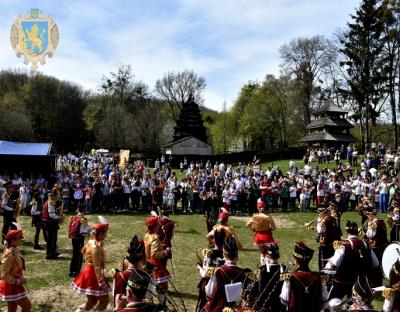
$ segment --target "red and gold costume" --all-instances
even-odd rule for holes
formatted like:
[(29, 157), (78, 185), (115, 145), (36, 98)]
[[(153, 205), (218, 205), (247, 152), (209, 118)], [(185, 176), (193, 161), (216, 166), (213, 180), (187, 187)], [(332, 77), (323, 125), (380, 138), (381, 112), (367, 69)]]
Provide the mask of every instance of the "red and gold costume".
[(400, 312), (400, 256), (392, 267), (389, 274), (390, 288), (385, 289), (382, 294), (385, 300), (383, 307), (383, 311)]
[(274, 221), (272, 217), (264, 213), (264, 209), (265, 205), (261, 200), (257, 204), (258, 210), (259, 208), (259, 213), (254, 214), (246, 223), (246, 227), (250, 228), (255, 233), (253, 238), (253, 242), (255, 246), (261, 247), (269, 243), (273, 242), (272, 231), (276, 229)]
[[(105, 254), (103, 245), (104, 245), (103, 241), (98, 241), (94, 238), (89, 240), (87, 244), (83, 247), (82, 252), (84, 255), (85, 264), (84, 268), (74, 280), (71, 286), (76, 291), (81, 294), (98, 297), (108, 295), (111, 290), (110, 286), (104, 274), (105, 264)], [(101, 230), (100, 226), (109, 226), (104, 224), (100, 224), (95, 226), (94, 230)]]
[(168, 257), (168, 252), (164, 250), (164, 249), (160, 240), (157, 233), (159, 221), (158, 217), (154, 216), (148, 218), (145, 224), (148, 226), (149, 230), (145, 235), (143, 239), (145, 247), (145, 254), (147, 262), (148, 262), (154, 266), (152, 280), (157, 284), (162, 284), (168, 282), (168, 279), (171, 277), (165, 265), (164, 259)]
[[(4, 251), (2, 256), (1, 263), (2, 265), (1, 270), (0, 293), (1, 299), (4, 301), (16, 301), (27, 297), (27, 292), (22, 284), (23, 276), (23, 272), (25, 268), (24, 260), (18, 248), (10, 246), (7, 246)], [(18, 232), (15, 230), (9, 230), (8, 233), (7, 238), (10, 238), (10, 232)], [(21, 234), (22, 236), (22, 229)]]
[[(24, 285), (23, 287), (24, 280), (23, 273), (25, 269), (25, 262), (18, 248), (7, 244), (5, 249), (1, 258), (1, 269), (0, 292), (0, 296), (3, 301), (17, 301), (27, 297), (27, 295)], [(6, 237), (5, 237), (8, 243), (11, 240), (23, 238), (22, 234), (22, 230), (18, 224), (14, 223), (14, 225), (18, 225), (17, 229), (12, 229), (8, 230)]]

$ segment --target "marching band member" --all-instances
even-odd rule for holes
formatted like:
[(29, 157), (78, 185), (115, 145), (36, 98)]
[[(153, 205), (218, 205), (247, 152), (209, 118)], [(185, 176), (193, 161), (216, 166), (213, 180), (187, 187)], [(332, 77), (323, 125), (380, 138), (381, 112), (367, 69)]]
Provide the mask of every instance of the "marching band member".
[(42, 220), (42, 207), (40, 203), (40, 195), (38, 191), (33, 194), (33, 198), (30, 204), (31, 206), (32, 227), (35, 227), (34, 245), (34, 249), (37, 250), (41, 250), (44, 248), (39, 245), (39, 240), (40, 232), (42, 229), (44, 239), (47, 243), (48, 238), (47, 237), (47, 233), (44, 222)]
[(207, 296), (206, 298), (205, 288), (209, 280), (215, 269), (219, 267), (225, 263), (223, 252), (223, 244), (226, 237), (226, 232), (221, 228), (214, 231), (212, 236), (213, 242), (212, 241), (213, 249), (204, 249), (202, 253), (203, 253), (203, 259), (199, 258), (198, 268), (200, 272), (201, 279), (198, 285), (199, 293), (195, 311), (197, 312), (204, 311), (204, 308), (207, 302)]
[[(172, 239), (174, 234), (175, 226), (175, 222), (169, 218), (169, 214), (171, 213), (171, 207), (164, 205), (163, 204), (161, 212), (161, 215), (159, 219), (160, 228), (159, 237), (160, 240), (164, 250), (167, 248), (169, 248), (172, 258)], [(167, 264), (168, 258), (164, 258), (164, 265), (166, 268)]]
[(57, 250), (57, 237), (59, 226), (60, 215), (58, 214), (56, 206), (57, 204), (58, 195), (57, 191), (53, 189), (49, 196), (49, 198), (46, 202), (43, 207), (42, 220), (46, 225), (47, 236), (48, 238), (47, 240), (46, 259), (50, 260), (51, 259), (57, 259), (60, 254)]
[(13, 185), (9, 182), (4, 184), (5, 188), (6, 186), (6, 191), (4, 192), (2, 196), (1, 205), (3, 212), (3, 225), (2, 234), (3, 240), (4, 240), (11, 226), (16, 220), (14, 214), (16, 207), (16, 201), (14, 201), (11, 197), (13, 189)]
[(212, 312), (221, 312), (227, 308), (233, 308), (239, 298), (240, 300), (240, 295), (243, 284), (247, 276), (252, 271), (249, 269), (243, 269), (237, 266), (238, 254), (238, 243), (234, 237), (227, 237), (224, 242), (223, 247), (223, 251), (225, 262), (222, 266), (213, 271), (213, 273), (205, 288), (206, 294), (209, 300), (205, 307), (205, 311)]
[(97, 305), (96, 311), (106, 311), (109, 299), (108, 295), (111, 289), (107, 280), (104, 274), (105, 262), (104, 243), (109, 227), (107, 220), (103, 217), (99, 216), (100, 223), (93, 225), (92, 232), (93, 238), (89, 240), (82, 250), (85, 260), (85, 267), (74, 280), (71, 286), (73, 289), (79, 293), (87, 296), (86, 302), (75, 310), (75, 312), (85, 312), (89, 311)]
[(88, 231), (88, 221), (84, 214), (85, 209), (85, 205), (79, 203), (77, 211), (77, 214), (69, 218), (69, 237), (72, 243), (72, 252), (73, 252), (70, 265), (69, 277), (76, 277), (81, 270), (83, 259), (83, 255), (81, 251), (84, 246), (85, 237)]
[(372, 251), (367, 242), (358, 239), (358, 227), (356, 223), (348, 220), (346, 224), (347, 239), (342, 243), (338, 241), (335, 242), (335, 253), (329, 260), (325, 267), (325, 269), (337, 271), (336, 272), (333, 279), (333, 286), (330, 292), (330, 298), (337, 298), (342, 299), (345, 295), (349, 299), (352, 295), (352, 288), (359, 276), (365, 276), (370, 272), (373, 267), (379, 267), (379, 262), (375, 255)]
[(286, 311), (291, 312), (301, 312), (305, 311), (310, 312), (315, 312), (323, 310), (327, 306), (328, 294), (326, 287), (323, 283), (319, 274), (311, 271), (309, 268), (309, 263), (312, 258), (314, 251), (308, 247), (302, 242), (297, 242), (294, 248), (293, 256), (296, 268), (294, 272), (288, 273), (284, 273), (280, 276), (284, 281), (280, 297), (283, 304), (286, 305)]
[(234, 230), (233, 226), (228, 224), (229, 217), (229, 213), (228, 212), (225, 208), (221, 208), (221, 212), (218, 216), (217, 223), (213, 228), (207, 235), (209, 239), (210, 243), (210, 247), (213, 246), (212, 241), (215, 229), (216, 230), (218, 230), (223, 229), (226, 234), (226, 236), (233, 237), (236, 239), (238, 246), (239, 250), (242, 250), (242, 246), (234, 231)]
[[(117, 307), (118, 305), (118, 295), (122, 295), (126, 293), (126, 289), (128, 285), (129, 280), (131, 279), (131, 275), (135, 272), (139, 272), (140, 276), (145, 275), (142, 270), (144, 268), (145, 256), (145, 249), (144, 242), (135, 235), (131, 241), (128, 250), (128, 256), (125, 257), (123, 261), (121, 270), (117, 269), (114, 274), (113, 288), (114, 306)], [(126, 268), (123, 267), (126, 265)]]
[(276, 227), (273, 218), (265, 213), (265, 204), (261, 199), (257, 203), (257, 207), (259, 212), (253, 215), (246, 223), (246, 227), (250, 229), (255, 233), (253, 240), (254, 245), (259, 247), (260, 251), (260, 259), (261, 265), (263, 265), (264, 257), (262, 250), (264, 245), (273, 242), (272, 231), (276, 229)]
[(388, 216), (388, 223), (391, 227), (390, 236), (390, 242), (393, 242), (400, 241), (400, 209), (397, 201), (393, 201), (392, 206), (394, 207), (392, 207)]
[(160, 226), (158, 217), (153, 215), (146, 220), (145, 225), (147, 226), (148, 230), (144, 237), (145, 253), (147, 261), (154, 266), (152, 280), (153, 278), (153, 283), (157, 285), (158, 299), (160, 304), (165, 304), (165, 298), (168, 292), (168, 281), (171, 277), (165, 265), (165, 258), (171, 258), (171, 251), (169, 247), (167, 247), (164, 249), (158, 236)]
[(379, 268), (375, 270), (374, 269), (375, 273), (373, 277), (371, 277), (371, 283), (373, 286), (377, 286), (381, 285), (382, 281), (382, 269), (381, 271), (382, 263), (382, 256), (385, 249), (388, 243), (386, 226), (384, 221), (377, 218), (377, 210), (372, 207), (367, 207), (366, 213), (368, 216), (368, 222), (365, 234), (365, 236), (368, 240), (370, 245), (376, 256), (379, 262)]
[(317, 220), (316, 233), (317, 231), (319, 246), (319, 256), (318, 260), (319, 266), (319, 270), (322, 270), (324, 268), (330, 257), (332, 257), (334, 253), (333, 243), (335, 239), (336, 228), (336, 224), (334, 218), (328, 214), (327, 208), (318, 207), (319, 217)]
[(23, 272), (25, 269), (25, 262), (18, 248), (21, 244), (21, 240), (23, 239), (23, 235), (22, 228), (17, 223), (13, 223), (16, 229), (9, 229), (5, 238), (6, 242), (6, 247), (4, 250), (1, 261), (2, 266), (1, 269), (0, 294), (2, 300), (7, 302), (7, 312), (16, 312), (19, 305), (23, 312), (27, 312), (31, 311), (31, 303), (27, 295), (25, 287), (27, 279), (23, 277)]
[(357, 280), (353, 287), (352, 292), (352, 300), (353, 304), (350, 306), (349, 311), (375, 311), (372, 305), (372, 302), (374, 298), (373, 291), (370, 286), (368, 279), (364, 276), (360, 276)]
[(122, 295), (118, 294), (116, 297), (116, 307), (114, 311), (123, 312), (146, 312), (159, 311), (155, 309), (155, 305), (145, 299), (146, 294), (151, 280), (151, 277), (145, 272), (139, 269), (134, 269), (131, 273), (127, 281), (126, 294), (126, 305), (124, 304), (124, 300), (122, 300)]
[(400, 254), (398, 258), (393, 265), (390, 271), (389, 277), (390, 287), (383, 290), (382, 294), (385, 299), (383, 306), (383, 312), (400, 312)]
[(279, 246), (275, 243), (268, 243), (262, 248), (265, 256), (264, 265), (261, 266), (257, 275), (259, 276), (258, 285), (258, 296), (254, 306), (255, 311), (276, 312), (285, 311), (285, 307), (280, 300), (280, 292), (282, 288), (283, 282), (280, 278), (280, 275), (286, 271), (286, 266), (278, 263), (280, 255), (279, 250)]

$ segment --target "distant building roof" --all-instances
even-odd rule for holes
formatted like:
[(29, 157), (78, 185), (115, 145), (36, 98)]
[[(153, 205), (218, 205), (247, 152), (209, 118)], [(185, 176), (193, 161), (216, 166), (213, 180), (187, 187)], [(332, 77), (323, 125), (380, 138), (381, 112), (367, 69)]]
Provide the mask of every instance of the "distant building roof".
[(322, 132), (316, 132), (318, 133), (313, 133), (309, 134), (301, 139), (300, 141), (307, 142), (332, 141), (347, 142), (354, 142), (358, 140), (351, 134), (341, 134)]
[(201, 141), (200, 139), (193, 136), (188, 136), (183, 138), (182, 138), (178, 140), (172, 142), (164, 146), (165, 148), (170, 147), (177, 144), (188, 140), (192, 138), (210, 146), (206, 141), (205, 143), (202, 139)]
[(327, 101), (317, 109), (315, 110), (314, 110), (313, 114), (319, 114), (327, 112), (338, 113), (346, 114), (349, 112), (344, 110), (335, 104), (331, 101)]
[(310, 129), (319, 128), (324, 126), (328, 126), (342, 128), (353, 128), (353, 126), (350, 122), (345, 119), (333, 119), (329, 117), (323, 117), (312, 121), (307, 125), (306, 129)]
[(0, 141), (0, 155), (22, 155), (41, 156), (45, 156), (50, 154), (52, 143), (34, 143), (16, 142), (4, 141)]

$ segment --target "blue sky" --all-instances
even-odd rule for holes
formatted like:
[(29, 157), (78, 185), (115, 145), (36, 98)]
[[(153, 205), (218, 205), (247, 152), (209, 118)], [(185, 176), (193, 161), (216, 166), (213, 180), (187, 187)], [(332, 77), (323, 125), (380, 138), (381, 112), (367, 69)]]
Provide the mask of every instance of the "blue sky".
[(0, 0), (0, 41), (0, 69), (13, 68), (30, 69), (16, 57), (10, 45), (9, 34), (14, 18), (32, 8), (38, 8), (46, 14), (51, 13), (58, 24), (60, 35), (59, 45), (55, 53), (39, 71), (58, 78), (73, 81), (88, 89), (97, 90), (103, 76), (116, 69), (121, 64), (130, 64), (136, 80), (143, 80), (152, 91), (155, 83), (165, 72), (191, 69), (206, 78), (207, 88), (204, 94), (204, 105), (220, 111), (225, 100), (229, 108), (235, 100), (243, 84), (250, 80), (262, 80), (266, 74), (279, 75), (280, 70), (279, 47), (295, 37), (304, 36), (323, 35), (328, 37), (334, 32), (345, 27), (360, 0), (201, 0), (107, 0), (50, 0), (44, 1)]

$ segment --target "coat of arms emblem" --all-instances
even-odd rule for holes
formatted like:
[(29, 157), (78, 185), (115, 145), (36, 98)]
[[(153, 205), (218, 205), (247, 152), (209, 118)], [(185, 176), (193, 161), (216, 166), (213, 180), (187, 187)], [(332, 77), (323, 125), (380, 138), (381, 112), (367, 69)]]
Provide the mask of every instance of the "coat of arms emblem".
[(59, 33), (57, 25), (51, 16), (45, 17), (41, 11), (37, 9), (32, 9), (24, 15), (21, 15), (15, 20), (11, 29), (10, 38), (12, 47), (18, 57), (23, 56), (25, 57), (24, 64), (32, 63), (32, 69), (36, 71), (39, 61), (42, 65), (46, 63), (45, 58), (47, 54), (50, 58), (52, 56), (58, 44), (59, 38)]

